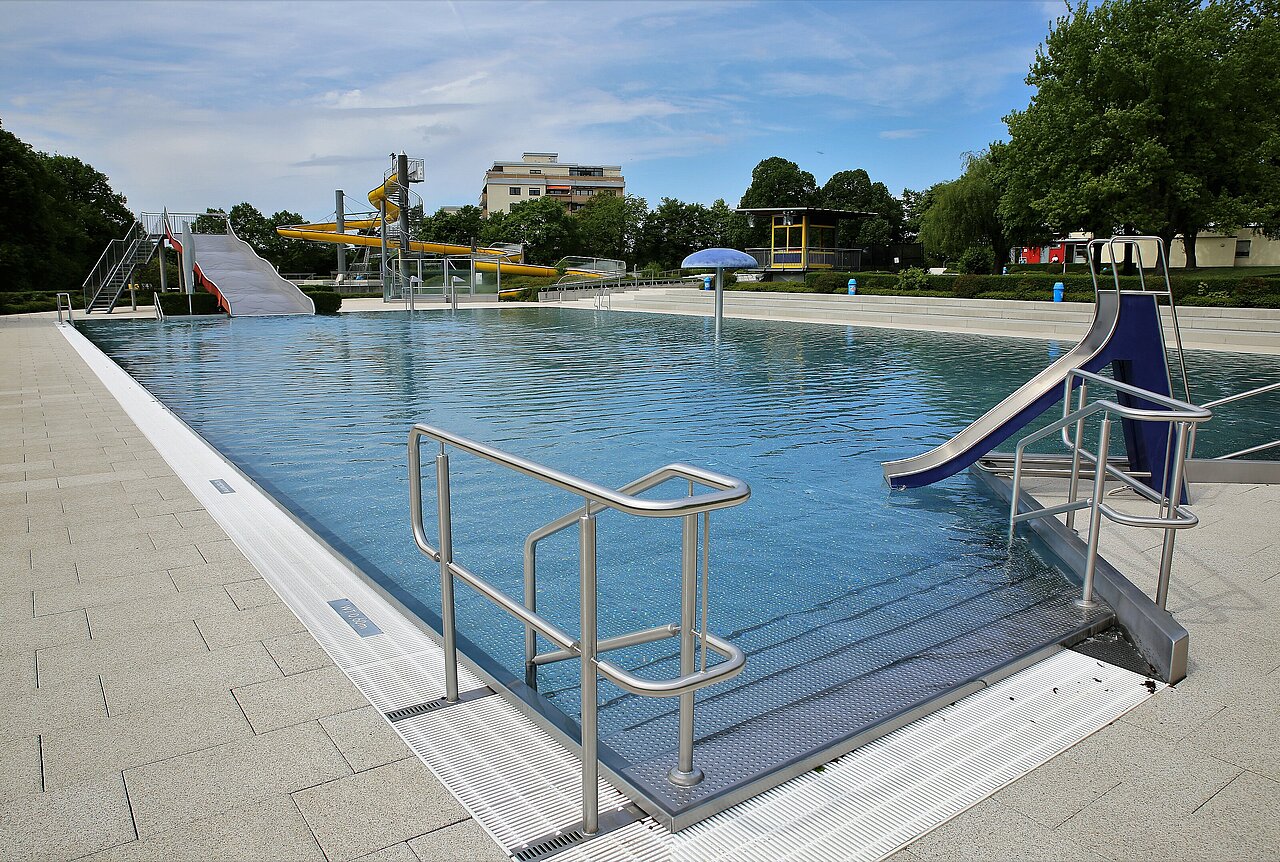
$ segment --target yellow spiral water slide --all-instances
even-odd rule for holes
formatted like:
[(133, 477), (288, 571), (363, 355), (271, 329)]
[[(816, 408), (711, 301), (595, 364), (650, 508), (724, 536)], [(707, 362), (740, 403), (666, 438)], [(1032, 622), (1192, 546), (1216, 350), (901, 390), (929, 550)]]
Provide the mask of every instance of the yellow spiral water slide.
[[(381, 241), (378, 235), (339, 233), (335, 222), (327, 222), (277, 227), (277, 233), (284, 237), (309, 241), (375, 247), (380, 247)], [(474, 250), (477, 257), (474, 265), (477, 270), (493, 272), (500, 266), (502, 275), (521, 276), (554, 277), (559, 271), (554, 267), (520, 263), (511, 260), (515, 255), (507, 250), (481, 247)], [(389, 193), (397, 189), (396, 179), (391, 178), (368, 193), (368, 201), (377, 209), (385, 205), (387, 223), (399, 218), (399, 209)], [(473, 250), (470, 246), (422, 241), (410, 241), (410, 250), (438, 255), (471, 255)], [(380, 218), (344, 220), (344, 230), (371, 230), (378, 227)], [(566, 272), (587, 277), (598, 277), (601, 273), (591, 270), (568, 268)]]

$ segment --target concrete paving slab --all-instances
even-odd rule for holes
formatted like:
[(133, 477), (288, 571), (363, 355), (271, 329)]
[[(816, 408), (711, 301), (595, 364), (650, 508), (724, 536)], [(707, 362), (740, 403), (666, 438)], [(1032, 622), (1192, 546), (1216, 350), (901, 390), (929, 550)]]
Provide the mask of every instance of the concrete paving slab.
[(508, 857), (497, 846), (474, 819), (470, 818), (422, 835), (407, 842), (420, 862), (431, 862), (448, 859), (458, 862), (504, 862)]
[(1062, 835), (991, 798), (966, 811), (964, 817), (948, 822), (909, 846), (910, 855), (915, 859), (949, 862), (1007, 859), (1015, 859), (1039, 862), (1096, 862), (1107, 857)]
[(34, 614), (40, 617), (72, 610), (94, 608), (100, 606), (178, 592), (167, 571), (162, 571), (141, 574), (129, 574), (107, 579), (34, 590)]
[[(407, 842), (401, 842), (364, 856), (359, 857), (355, 862), (420, 862), (419, 858), (410, 848)], [(437, 859), (445, 859), (449, 856), (438, 856)], [(503, 860), (508, 858), (503, 854)]]
[(167, 570), (177, 589), (181, 591), (212, 585), (225, 585), (244, 581), (261, 579), (261, 574), (246, 560), (235, 560), (227, 562), (211, 563), (200, 562), (196, 565)]
[(131, 840), (135, 835), (131, 819), (129, 802), (121, 776), (117, 774), (111, 778), (51, 792), (30, 794), (10, 801), (0, 807), (0, 851), (6, 858), (31, 862), (71, 859)]
[(4, 781), (0, 782), (0, 804), (43, 791), (41, 765), (41, 739), (36, 736), (24, 736), (0, 741), (0, 775), (4, 775)]
[(228, 692), (236, 686), (278, 678), (280, 671), (261, 643), (251, 642), (212, 651), (200, 651), (184, 655), (163, 655), (152, 660), (104, 670), (101, 676), (101, 683), (111, 715), (119, 715), (151, 708), (160, 703), (180, 701), (197, 694), (211, 692)]
[(320, 718), (319, 722), (342, 753), (354, 772), (359, 772), (401, 760), (412, 755), (411, 751), (395, 732), (382, 714), (371, 705), (365, 705), (354, 709)]
[(94, 862), (213, 862), (325, 862), (325, 858), (293, 802), (287, 795), (281, 794), (236, 807), (223, 813), (121, 845), (87, 858)]
[(256, 733), (263, 733), (283, 727), (358, 708), (368, 703), (364, 697), (337, 667), (326, 667), (272, 680), (236, 687), (233, 691), (240, 705)]
[(41, 685), (59, 686), (132, 666), (152, 664), (177, 656), (205, 652), (209, 649), (193, 622), (187, 621), (152, 627), (123, 636), (107, 639), (93, 639), (82, 642), (49, 647), (37, 651)]
[(25, 653), (64, 644), (88, 643), (90, 632), (85, 610), (72, 610), (45, 616), (11, 619), (0, 627), (0, 654), (16, 652)]
[(149, 572), (173, 569), (196, 565), (206, 562), (194, 545), (186, 545), (181, 547), (147, 551), (143, 550), (129, 555), (85, 560), (77, 560), (76, 567), (77, 573), (81, 581), (110, 578), (117, 576), (123, 571), (133, 570), (140, 574)]
[(41, 736), (45, 787), (51, 790), (91, 780), (105, 772), (119, 772), (129, 767), (151, 763), (250, 736), (253, 732), (230, 692), (220, 691), (204, 696), (49, 731)]
[(307, 788), (351, 774), (350, 768), (318, 723), (309, 722), (124, 771), (139, 837), (146, 837), (192, 821), (205, 819), (235, 808), (249, 801)]
[(224, 588), (215, 586), (180, 592), (175, 589), (157, 595), (136, 597), (127, 601), (92, 607), (87, 610), (89, 625), (96, 638), (113, 638), (124, 637), (147, 628), (194, 619), (205, 616), (212, 612), (237, 610), (235, 604)]
[(248, 641), (260, 641), (286, 634), (305, 631), (305, 627), (284, 604), (273, 604), (241, 611), (200, 618), (195, 622), (211, 649), (216, 649)]
[(267, 639), (263, 643), (285, 676), (332, 665), (332, 660), (307, 631)]
[(262, 579), (254, 579), (227, 584), (224, 588), (238, 610), (246, 610), (279, 602), (280, 598), (273, 588)]
[(415, 757), (372, 769), (347, 778), (326, 783), (293, 794), (295, 801), (329, 860), (349, 860), (467, 818), (468, 814), (446, 789), (438, 784)]

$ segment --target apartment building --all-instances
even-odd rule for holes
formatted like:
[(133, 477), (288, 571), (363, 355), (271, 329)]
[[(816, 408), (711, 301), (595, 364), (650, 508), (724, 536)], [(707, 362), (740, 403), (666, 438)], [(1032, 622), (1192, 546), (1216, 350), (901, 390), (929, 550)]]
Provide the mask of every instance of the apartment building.
[(559, 161), (559, 153), (524, 153), (518, 162), (497, 161), (485, 174), (485, 182), (480, 197), (480, 206), (487, 217), (490, 213), (509, 212), (512, 205), (533, 198), (549, 196), (563, 203), (570, 213), (578, 210), (595, 195), (603, 194), (621, 196), (625, 193), (625, 181), (619, 165), (589, 165)]

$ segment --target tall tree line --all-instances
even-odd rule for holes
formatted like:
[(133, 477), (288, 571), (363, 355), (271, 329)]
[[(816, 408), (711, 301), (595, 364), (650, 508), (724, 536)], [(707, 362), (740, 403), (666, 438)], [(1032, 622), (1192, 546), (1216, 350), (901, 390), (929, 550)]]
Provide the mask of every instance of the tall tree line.
[(76, 291), (110, 240), (123, 236), (134, 220), (124, 197), (113, 190), (107, 177), (76, 157), (38, 152), (0, 125), (0, 291), (21, 292)]

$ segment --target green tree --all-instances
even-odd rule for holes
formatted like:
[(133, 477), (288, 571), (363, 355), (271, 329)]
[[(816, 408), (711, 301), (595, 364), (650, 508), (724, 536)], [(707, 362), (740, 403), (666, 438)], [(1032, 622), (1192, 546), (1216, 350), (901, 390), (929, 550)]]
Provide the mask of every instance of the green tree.
[(937, 184), (922, 191), (904, 189), (902, 196), (903, 214), (902, 236), (904, 242), (918, 242), (923, 215), (933, 203)]
[(638, 259), (657, 263), (664, 269), (676, 269), (686, 256), (699, 249), (715, 245), (711, 213), (706, 206), (695, 203), (686, 203), (673, 198), (663, 198), (658, 207), (649, 213), (645, 219), (637, 252)]
[[(774, 156), (761, 160), (753, 170), (751, 183), (741, 197), (739, 207), (748, 208), (820, 205), (820, 194), (813, 174), (802, 170), (796, 163), (781, 157)], [(756, 246), (767, 245), (770, 228), (769, 219), (756, 218), (746, 238), (748, 244)]]
[(895, 198), (883, 183), (872, 181), (864, 169), (837, 171), (824, 185), (819, 194), (823, 207), (875, 213), (875, 215), (843, 221), (837, 228), (837, 245), (845, 248), (868, 245), (884, 245), (902, 241), (904, 211), (902, 202)]
[(529, 262), (550, 265), (567, 255), (574, 254), (578, 246), (575, 223), (560, 202), (549, 197), (541, 197), (512, 205), (509, 213), (492, 213), (482, 227), (482, 240), (485, 245), (499, 242), (524, 243), (526, 247), (526, 258)]
[(234, 233), (250, 245), (263, 256), (273, 252), (276, 245), (280, 238), (267, 218), (258, 209), (248, 202), (242, 202), (232, 207), (227, 214)]
[(76, 157), (55, 154), (43, 156), (47, 174), (53, 179), (48, 188), (61, 225), (62, 240), (56, 257), (65, 262), (59, 281), (65, 285), (79, 287), (91, 267), (111, 240), (123, 237), (136, 220), (126, 204), (125, 197), (112, 189), (108, 177)]
[(58, 222), (53, 201), (48, 192), (52, 179), (47, 172), (44, 159), (27, 144), (8, 131), (0, 127), (0, 291), (28, 291), (53, 287), (67, 288), (66, 284), (54, 281), (55, 274), (51, 259), (59, 244), (63, 228)]
[(750, 231), (745, 214), (739, 213), (730, 208), (724, 199), (717, 199), (707, 210), (708, 225), (707, 246), (743, 249), (748, 245)]
[(1213, 223), (1222, 228), (1256, 221), (1275, 230), (1280, 167), (1280, 4), (1271, 0), (1107, 0), (1092, 7), (1082, 0), (1055, 24), (1038, 52), (1026, 81), (1037, 90), (1027, 109), (1006, 116), (1011, 141), (1002, 171), (1006, 178), (1001, 207), (1007, 224), (1025, 221), (1027, 209), (1054, 231), (1085, 229), (1104, 236), (1117, 229), (1161, 236), (1167, 243), (1177, 231), (1187, 236), (1188, 263), (1194, 265), (1194, 234)]
[(579, 243), (577, 253), (586, 256), (625, 260), (634, 260), (636, 243), (648, 212), (646, 200), (632, 195), (621, 196), (597, 195), (592, 198), (574, 215)]
[(965, 173), (954, 181), (938, 184), (930, 189), (931, 203), (921, 216), (919, 236), (927, 254), (947, 260), (957, 259), (974, 246), (990, 249), (990, 260), (997, 263), (1007, 260), (1011, 243), (998, 212), (1001, 199), (1000, 177), (996, 167), (996, 158), (989, 152), (967, 156)]
[(483, 230), (484, 219), (482, 209), (473, 205), (467, 205), (451, 211), (441, 208), (432, 216), (425, 218), (418, 224), (411, 223), (411, 235), (415, 240), (463, 245), (469, 246), (473, 241), (479, 243)]

